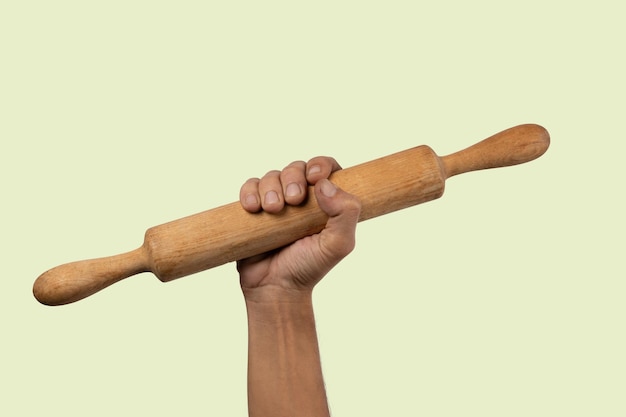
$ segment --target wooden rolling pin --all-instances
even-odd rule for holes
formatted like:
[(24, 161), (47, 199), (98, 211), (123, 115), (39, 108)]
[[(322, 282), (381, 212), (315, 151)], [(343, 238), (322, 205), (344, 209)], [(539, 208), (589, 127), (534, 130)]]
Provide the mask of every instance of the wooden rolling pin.
[[(151, 272), (164, 282), (281, 247), (308, 235), (321, 231), (328, 219), (317, 205), (311, 189), (308, 199), (301, 206), (287, 206), (278, 214), (248, 213), (236, 202), (154, 227), (146, 231), (143, 245), (132, 251), (115, 256), (69, 263), (54, 268), (42, 274), (34, 283), (33, 292), (38, 301), (47, 305), (60, 305), (77, 301), (129, 276), (144, 272)], [(476, 170), (514, 165), (530, 161), (540, 156), (547, 150), (550, 141), (548, 132), (542, 126), (525, 124), (503, 131), (459, 152), (440, 158), (427, 146), (420, 146), (333, 173), (330, 179), (344, 190), (357, 196), (362, 202), (361, 221), (438, 198), (443, 194), (446, 179), (458, 174)]]

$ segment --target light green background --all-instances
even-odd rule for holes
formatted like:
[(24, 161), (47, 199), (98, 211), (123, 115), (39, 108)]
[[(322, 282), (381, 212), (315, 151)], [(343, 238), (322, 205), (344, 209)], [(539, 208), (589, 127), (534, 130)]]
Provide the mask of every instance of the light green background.
[(529, 122), (543, 124), (553, 136), (550, 151), (539, 160), (518, 167), (468, 174), (450, 179), (443, 199), (360, 224), (356, 251), (320, 284), (315, 297), (323, 365), (330, 402), (334, 416), (626, 416), (626, 374), (623, 162), (626, 97), (623, 8), (618, 1), (431, 2), (391, 1), (273, 2), (59, 1), (3, 1), (0, 6), (0, 114), (2, 209), (0, 415), (21, 416), (246, 416), (246, 320), (234, 265), (227, 265), (164, 285), (148, 273), (129, 279), (76, 304), (54, 308), (40, 306), (31, 296), (32, 281), (46, 269), (70, 261), (119, 253), (139, 246), (146, 228), (235, 200), (242, 181), (293, 161), (327, 153), (349, 166), (421, 144), (429, 144), (440, 155), (452, 153), (509, 126)]

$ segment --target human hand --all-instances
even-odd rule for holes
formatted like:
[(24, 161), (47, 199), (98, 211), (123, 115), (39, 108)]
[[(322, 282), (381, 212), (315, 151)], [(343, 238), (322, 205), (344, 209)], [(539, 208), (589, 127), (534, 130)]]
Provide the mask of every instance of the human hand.
[(261, 301), (269, 301), (281, 298), (295, 296), (301, 293), (310, 293), (315, 285), (340, 261), (352, 251), (355, 245), (355, 231), (361, 207), (359, 200), (354, 196), (343, 191), (327, 179), (331, 173), (342, 168), (332, 157), (315, 157), (307, 163), (300, 161), (293, 162), (281, 171), (271, 171), (261, 178), (251, 178), (242, 185), (240, 192), (240, 202), (245, 210), (252, 212), (264, 211), (275, 214), (280, 212), (287, 205), (299, 205), (306, 199), (309, 185), (313, 185), (315, 197), (319, 206), (329, 217), (325, 228), (319, 233), (299, 240), (283, 248), (236, 262), (241, 285), (245, 298)]

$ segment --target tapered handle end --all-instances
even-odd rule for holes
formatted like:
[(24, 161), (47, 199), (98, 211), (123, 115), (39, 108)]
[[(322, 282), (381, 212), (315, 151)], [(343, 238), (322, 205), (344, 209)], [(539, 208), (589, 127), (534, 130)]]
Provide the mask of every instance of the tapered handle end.
[(79, 261), (58, 266), (47, 271), (38, 277), (33, 286), (33, 295), (42, 304), (52, 306), (68, 304), (80, 300), (105, 288), (112, 284), (137, 273), (150, 271), (146, 265), (143, 247), (139, 249), (119, 255), (102, 258)]
[(447, 178), (462, 173), (484, 169), (510, 166), (528, 162), (538, 158), (546, 152), (550, 144), (550, 136), (547, 130), (541, 126), (534, 124), (524, 124), (506, 130), (496, 134), (468, 148), (442, 158), (442, 163)]

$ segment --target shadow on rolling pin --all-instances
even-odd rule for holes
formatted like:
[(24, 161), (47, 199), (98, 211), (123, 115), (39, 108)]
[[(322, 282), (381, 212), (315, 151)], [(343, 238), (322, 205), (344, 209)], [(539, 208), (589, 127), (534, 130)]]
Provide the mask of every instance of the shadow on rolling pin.
[[(322, 230), (327, 220), (326, 215), (318, 208), (312, 191), (306, 202), (299, 206), (287, 206), (280, 214), (248, 213), (236, 202), (150, 228), (146, 232), (142, 246), (132, 251), (115, 256), (74, 262), (58, 266), (42, 274), (34, 283), (33, 292), (36, 299), (45, 305), (60, 305), (75, 302), (127, 277), (144, 272), (151, 272), (163, 282), (169, 281), (227, 263), (275, 249)], [(439, 198), (443, 194), (446, 179), (465, 172), (520, 164), (536, 159), (548, 149), (550, 141), (549, 134), (542, 126), (525, 124), (498, 133), (466, 149), (444, 157), (438, 157), (429, 146), (423, 145), (332, 173), (331, 180), (346, 191), (357, 196), (362, 202), (361, 221)]]

